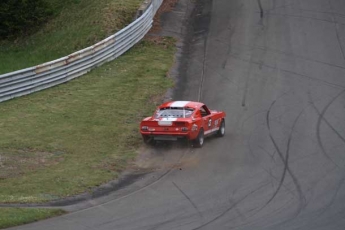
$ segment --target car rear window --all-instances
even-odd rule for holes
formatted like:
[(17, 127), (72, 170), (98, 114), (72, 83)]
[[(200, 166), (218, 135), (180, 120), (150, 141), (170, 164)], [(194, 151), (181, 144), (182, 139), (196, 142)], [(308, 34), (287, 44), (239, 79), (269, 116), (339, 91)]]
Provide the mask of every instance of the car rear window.
[(155, 118), (169, 118), (167, 117), (174, 118), (190, 118), (193, 113), (194, 109), (190, 108), (169, 107), (168, 107), (166, 108), (162, 108), (156, 111), (155, 116)]

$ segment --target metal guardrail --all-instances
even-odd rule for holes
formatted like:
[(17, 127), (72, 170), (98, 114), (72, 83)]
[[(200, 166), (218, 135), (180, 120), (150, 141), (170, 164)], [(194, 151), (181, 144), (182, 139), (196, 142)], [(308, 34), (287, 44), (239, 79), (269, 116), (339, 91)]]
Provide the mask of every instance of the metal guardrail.
[(152, 26), (153, 17), (164, 0), (152, 0), (150, 5), (141, 16), (123, 29), (94, 45), (56, 60), (32, 67), (4, 74), (0, 75), (0, 102), (32, 93), (64, 83), (89, 72), (92, 69), (116, 58), (125, 52), (142, 39)]

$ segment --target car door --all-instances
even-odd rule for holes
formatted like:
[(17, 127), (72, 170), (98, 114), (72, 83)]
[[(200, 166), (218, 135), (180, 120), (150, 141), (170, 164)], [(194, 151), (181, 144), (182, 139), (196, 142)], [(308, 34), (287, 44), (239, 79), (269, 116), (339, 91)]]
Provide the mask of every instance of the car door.
[(206, 135), (210, 133), (212, 129), (212, 116), (209, 110), (204, 106), (202, 107), (200, 107), (200, 112), (202, 119), (202, 125), (204, 129), (204, 134)]

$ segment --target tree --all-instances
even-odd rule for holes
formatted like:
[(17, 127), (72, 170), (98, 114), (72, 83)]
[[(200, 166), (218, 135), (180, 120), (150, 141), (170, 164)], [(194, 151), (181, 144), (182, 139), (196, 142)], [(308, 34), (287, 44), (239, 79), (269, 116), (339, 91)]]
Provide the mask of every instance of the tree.
[(43, 0), (0, 0), (0, 38), (5, 39), (12, 38), (28, 34), (38, 29), (40, 25), (47, 21), (52, 14), (52, 12), (48, 4)]

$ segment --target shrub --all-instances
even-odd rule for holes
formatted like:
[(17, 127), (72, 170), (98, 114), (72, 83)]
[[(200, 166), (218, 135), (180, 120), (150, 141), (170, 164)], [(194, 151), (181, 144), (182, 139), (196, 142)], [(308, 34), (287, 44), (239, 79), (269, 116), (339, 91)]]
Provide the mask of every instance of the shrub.
[(0, 5), (0, 38), (5, 39), (17, 37), (22, 35), (26, 35), (37, 30), (43, 23), (47, 21), (52, 14), (52, 11), (48, 4), (43, 0), (1, 0)]

